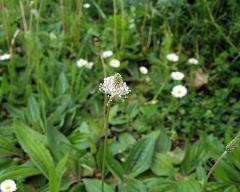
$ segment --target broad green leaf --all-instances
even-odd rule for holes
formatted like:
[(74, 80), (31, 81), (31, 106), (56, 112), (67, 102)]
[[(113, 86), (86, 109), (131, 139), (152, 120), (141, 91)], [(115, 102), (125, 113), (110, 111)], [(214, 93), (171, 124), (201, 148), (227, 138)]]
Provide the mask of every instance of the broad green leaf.
[(6, 179), (22, 179), (31, 176), (33, 176), (41, 174), (41, 172), (36, 168), (32, 166), (26, 165), (22, 166), (13, 166), (8, 168), (1, 171), (0, 172), (0, 182)]
[(33, 122), (37, 122), (40, 118), (39, 106), (38, 105), (36, 99), (32, 96), (31, 96), (28, 101), (28, 108), (29, 112), (28, 114), (31, 119)]
[(156, 153), (153, 159), (153, 162), (151, 166), (151, 169), (153, 173), (159, 176), (168, 176), (173, 175), (176, 171), (172, 163), (167, 154)]
[(68, 155), (68, 154), (64, 156), (66, 157), (63, 157), (61, 161), (59, 161), (58, 165), (57, 163), (56, 171), (58, 182), (57, 184), (60, 189), (60, 187), (61, 181), (64, 174), (67, 169), (67, 166), (66, 166), (68, 159)]
[(32, 95), (28, 100), (28, 110), (27, 117), (30, 121), (30, 122), (36, 126), (39, 126), (36, 128), (43, 128), (43, 125), (40, 114), (40, 110), (39, 110), (40, 108), (36, 100)]
[[(96, 179), (86, 179), (85, 181), (84, 179), (85, 187), (87, 192), (101, 192), (101, 181)], [(104, 184), (104, 192), (112, 192), (114, 191), (113, 187), (105, 183)]]
[(69, 86), (68, 81), (65, 75), (66, 74), (62, 72), (59, 77), (57, 83), (56, 91), (57, 95), (61, 95), (67, 92)]
[(183, 160), (184, 159), (184, 155), (185, 155), (183, 150), (177, 147), (177, 148), (172, 151), (167, 152), (166, 154), (171, 162), (171, 163), (175, 165), (179, 165)]
[(224, 192), (239, 192), (239, 189), (235, 186), (229, 186), (228, 188), (223, 191)]
[(84, 184), (79, 184), (77, 185), (72, 187), (69, 192), (85, 192), (85, 189)]
[(172, 143), (171, 145), (171, 141), (167, 134), (163, 131), (161, 131), (160, 135), (156, 142), (156, 151), (162, 153), (164, 153), (170, 151)]
[(215, 169), (213, 173), (214, 177), (218, 179), (219, 180), (223, 181), (224, 183), (229, 184), (240, 183), (240, 174), (239, 170), (235, 169), (237, 168), (231, 165), (232, 164), (225, 162), (227, 161), (223, 161), (218, 164), (218, 165)]
[(194, 143), (194, 145), (189, 144), (191, 143), (187, 143), (185, 151), (185, 156), (183, 162), (181, 163), (181, 167), (184, 172), (186, 173), (190, 172), (193, 168), (195, 168), (200, 164), (206, 161), (209, 156), (208, 151), (208, 147), (207, 149), (205, 140), (199, 140), (198, 142)]
[(174, 183), (168, 179), (166, 179), (162, 177), (156, 177), (152, 178), (149, 178), (145, 180), (144, 179), (145, 186), (146, 184), (147, 190), (149, 192), (172, 192), (173, 190)]
[(130, 133), (126, 132), (121, 134), (120, 133), (118, 141), (115, 142), (111, 144), (111, 149), (110, 149), (114, 156), (115, 155), (119, 153), (122, 153), (126, 150), (132, 146), (136, 143), (136, 140)]
[(49, 191), (52, 192), (58, 192), (59, 190), (58, 176), (56, 172), (55, 167), (52, 167), (49, 171)]
[(192, 179), (188, 180), (186, 179), (184, 180), (178, 181), (176, 184), (176, 192), (200, 192), (200, 184), (196, 181)]
[(43, 144), (36, 140), (34, 140), (31, 133), (32, 133), (30, 128), (24, 124), (20, 122), (15, 122), (15, 133), (19, 142), (24, 150), (30, 157), (33, 162), (39, 170), (43, 173), (46, 178), (48, 178), (49, 172), (54, 167), (54, 163), (52, 158), (48, 150)]
[(205, 169), (204, 169), (202, 165), (199, 165), (196, 169), (196, 175), (198, 179), (204, 181), (205, 177), (206, 179), (206, 174), (207, 174)]
[(146, 188), (144, 184), (140, 181), (135, 179), (129, 179), (125, 182), (127, 183), (120, 184), (119, 187), (119, 192), (146, 192)]
[(121, 180), (125, 179), (124, 178), (124, 170), (121, 164), (116, 160), (114, 158), (110, 153), (108, 153), (107, 162), (107, 166), (111, 173), (116, 177)]
[(127, 174), (132, 177), (135, 177), (142, 173), (150, 168), (152, 162), (154, 151), (156, 139), (158, 137), (159, 133), (153, 132), (152, 134), (145, 137), (139, 140), (133, 147), (130, 152), (125, 164), (125, 168), (126, 174)]
[(14, 146), (11, 142), (0, 135), (0, 157), (5, 156), (16, 155), (21, 156), (22, 154), (21, 150), (20, 150)]

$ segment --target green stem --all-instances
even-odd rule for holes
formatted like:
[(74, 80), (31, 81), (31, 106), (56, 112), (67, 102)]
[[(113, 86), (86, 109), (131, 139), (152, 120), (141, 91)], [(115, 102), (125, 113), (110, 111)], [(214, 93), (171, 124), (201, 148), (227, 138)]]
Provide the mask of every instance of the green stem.
[(113, 36), (115, 49), (117, 49), (117, 9), (116, 0), (113, 0), (113, 4), (114, 16), (114, 21), (113, 32)]
[[(103, 57), (100, 55), (100, 60), (102, 65), (103, 73), (104, 74), (104, 78), (106, 78), (106, 75), (108, 75), (106, 74), (106, 68), (105, 67), (106, 66)], [(101, 53), (100, 53), (101, 54)]]
[(110, 103), (108, 102), (106, 98), (107, 97), (105, 94), (104, 109), (104, 116), (105, 114), (104, 121), (104, 145), (103, 154), (102, 169), (102, 173), (101, 177), (102, 175), (101, 182), (101, 192), (104, 192), (104, 181), (106, 161), (107, 152), (108, 150), (107, 151), (108, 145), (108, 138), (107, 140), (108, 132), (108, 127), (109, 123), (108, 123), (110, 107)]
[(207, 183), (209, 178), (213, 172), (214, 170), (223, 158), (226, 156), (227, 152), (226, 150), (217, 160), (210, 170), (202, 186), (201, 191), (202, 192), (206, 191), (205, 190), (205, 187)]
[(157, 99), (161, 93), (165, 86), (169, 80), (169, 78), (165, 78), (165, 79), (161, 85), (158, 91), (153, 98), (152, 101), (157, 100)]

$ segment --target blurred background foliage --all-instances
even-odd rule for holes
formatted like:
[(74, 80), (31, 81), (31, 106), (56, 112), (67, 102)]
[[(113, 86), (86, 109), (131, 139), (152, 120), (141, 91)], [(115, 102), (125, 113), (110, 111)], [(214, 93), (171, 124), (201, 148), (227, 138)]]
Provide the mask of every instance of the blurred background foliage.
[[(118, 72), (122, 74), (132, 91), (125, 103), (114, 103), (110, 112), (109, 151), (107, 162), (106, 184), (105, 191), (135, 192), (194, 192), (198, 192), (209, 168), (223, 151), (225, 146), (239, 129), (240, 102), (239, 104), (240, 84), (240, 40), (240, 4), (238, 0), (221, 1), (191, 0), (91, 0), (87, 1), (41, 0), (0, 0), (0, 56), (8, 51), (12, 56), (10, 60), (0, 61), (0, 181), (10, 178), (17, 180), (19, 191), (67, 191), (100, 192), (103, 128), (103, 95), (98, 91), (99, 84), (103, 79), (103, 70), (98, 55), (99, 50), (112, 50), (115, 58), (121, 61), (120, 68), (113, 68), (108, 65), (109, 59), (105, 60), (108, 75)], [(207, 186), (207, 191), (240, 192), (240, 149), (221, 162)], [(182, 71), (185, 75), (184, 83), (188, 89), (188, 94), (184, 98), (176, 99), (171, 96), (171, 88), (177, 83), (170, 79), (170, 73), (177, 70)], [(77, 67), (76, 62), (80, 57), (95, 62), (91, 70)], [(166, 54), (176, 52), (181, 58), (177, 64), (167, 61)], [(199, 65), (187, 65), (188, 57), (195, 57), (199, 59)], [(145, 76), (138, 71), (140, 66), (148, 67), (149, 73)], [(91, 8), (81, 8), (84, 3), (89, 3)]]

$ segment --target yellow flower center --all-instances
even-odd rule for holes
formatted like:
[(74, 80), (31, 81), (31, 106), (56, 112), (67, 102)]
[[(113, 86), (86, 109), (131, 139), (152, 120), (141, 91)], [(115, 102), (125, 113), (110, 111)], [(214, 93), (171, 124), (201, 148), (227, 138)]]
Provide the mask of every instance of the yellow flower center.
[(10, 184), (9, 186), (8, 184), (5, 188), (6, 190), (10, 190), (11, 188)]
[(183, 91), (179, 90), (178, 89), (177, 94), (181, 94), (182, 92)]

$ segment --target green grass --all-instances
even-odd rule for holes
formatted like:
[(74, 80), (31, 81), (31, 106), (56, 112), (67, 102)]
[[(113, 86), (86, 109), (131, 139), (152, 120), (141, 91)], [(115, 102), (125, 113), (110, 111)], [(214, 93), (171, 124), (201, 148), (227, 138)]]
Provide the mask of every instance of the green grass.
[[(120, 68), (112, 68), (109, 64), (110, 58), (104, 59), (107, 77), (117, 72), (121, 74), (132, 91), (124, 102), (112, 102), (109, 116), (108, 147), (104, 185), (105, 192), (199, 192), (209, 170), (216, 159), (224, 152), (225, 147), (239, 130), (239, 99), (240, 45), (239, 41), (240, 27), (240, 5), (238, 0), (221, 1), (191, 0), (91, 0), (87, 1), (77, 0), (33, 0), (0, 0), (0, 55), (9, 52), (12, 56), (10, 60), (0, 62), (0, 182), (6, 179), (15, 179), (19, 192), (24, 191), (54, 192), (63, 191), (101, 192), (101, 186), (104, 134), (104, 116), (103, 112), (104, 96), (99, 90), (99, 83), (103, 82), (104, 72), (99, 55), (100, 51), (111, 50), (115, 53), (112, 57), (121, 61)], [(207, 183), (206, 191), (236, 192), (240, 191), (240, 182), (239, 165), (240, 150), (238, 149), (220, 163)], [(171, 96), (171, 89), (178, 84), (184, 84), (188, 89), (188, 94), (179, 100)], [(93, 69), (78, 68), (75, 63), (81, 58), (94, 62)], [(170, 75), (171, 71), (182, 71), (185, 75), (184, 81), (179, 82), (171, 80)], [(181, 59), (177, 63), (169, 62), (165, 56), (172, 52), (177, 53)], [(188, 65), (187, 61), (191, 57), (199, 58), (199, 65)], [(148, 67), (149, 73), (145, 76), (138, 71), (140, 66)], [(90, 9), (82, 8), (83, 3), (91, 3)], [(199, 78), (209, 77), (202, 84)]]

